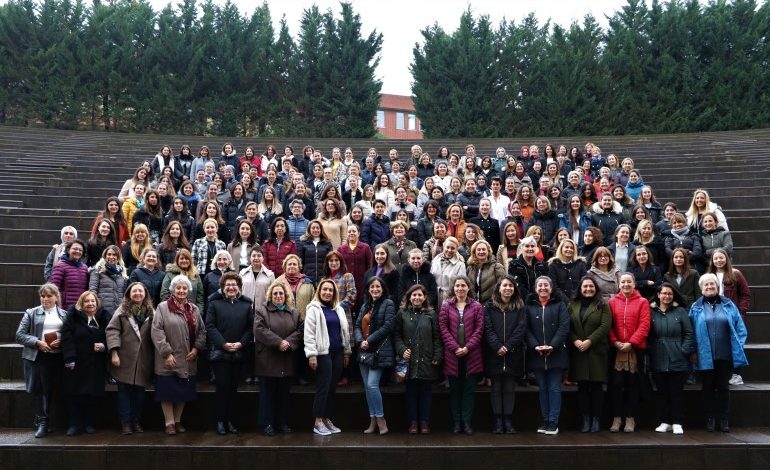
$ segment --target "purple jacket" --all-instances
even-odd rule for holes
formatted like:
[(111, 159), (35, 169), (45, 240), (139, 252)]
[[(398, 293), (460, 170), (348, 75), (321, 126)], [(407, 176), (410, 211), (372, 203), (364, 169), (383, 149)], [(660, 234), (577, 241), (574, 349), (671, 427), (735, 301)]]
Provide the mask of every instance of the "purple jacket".
[(87, 265), (83, 263), (76, 264), (71, 261), (63, 260), (57, 263), (53, 270), (50, 281), (59, 288), (61, 297), (62, 309), (67, 309), (76, 304), (80, 295), (88, 289), (88, 284), (89, 278)]
[[(466, 357), (467, 374), (476, 374), (483, 372), (482, 341), (484, 329), (484, 313), (481, 304), (475, 300), (468, 297), (464, 312), (465, 344), (470, 351)], [(454, 296), (445, 300), (441, 306), (438, 320), (442, 339), (444, 346), (444, 364), (443, 371), (446, 376), (458, 376), (458, 359), (454, 352), (460, 346), (457, 342), (457, 335), (459, 324), (459, 314)]]

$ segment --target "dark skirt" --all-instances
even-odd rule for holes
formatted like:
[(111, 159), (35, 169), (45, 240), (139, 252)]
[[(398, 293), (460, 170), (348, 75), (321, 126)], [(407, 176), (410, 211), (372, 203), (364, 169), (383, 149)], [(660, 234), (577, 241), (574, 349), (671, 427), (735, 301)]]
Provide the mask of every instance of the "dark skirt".
[(155, 376), (155, 401), (162, 402), (181, 402), (194, 401), (196, 398), (196, 377), (192, 376), (188, 378), (181, 378), (173, 376)]

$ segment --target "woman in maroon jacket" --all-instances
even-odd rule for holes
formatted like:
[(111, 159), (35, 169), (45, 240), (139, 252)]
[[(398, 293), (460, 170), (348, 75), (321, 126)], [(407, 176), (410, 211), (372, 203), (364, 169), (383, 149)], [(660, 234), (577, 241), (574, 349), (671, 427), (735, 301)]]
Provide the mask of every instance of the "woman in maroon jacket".
[(61, 261), (55, 265), (51, 275), (50, 282), (58, 287), (61, 295), (61, 305), (64, 310), (68, 309), (77, 302), (81, 294), (88, 289), (88, 269), (84, 258), (86, 247), (86, 243), (78, 239), (71, 242), (65, 249), (66, 254), (61, 256)]
[(460, 276), (455, 279), (447, 298), (441, 306), (439, 317), (439, 325), (444, 347), (444, 374), (448, 377), (450, 386), (450, 402), (453, 421), (453, 433), (460, 433), (463, 429), (466, 435), (474, 434), (471, 423), (475, 401), (474, 393), (479, 374), (483, 372), (482, 341), (484, 326), (484, 313), (481, 304), (472, 297), (470, 280), (466, 277)]
[(364, 279), (366, 272), (373, 266), (373, 257), (371, 249), (368, 245), (360, 241), (360, 228), (356, 225), (348, 225), (347, 232), (347, 240), (342, 243), (338, 250), (343, 259), (349, 273), (353, 275), (355, 281), (356, 291), (355, 303), (352, 312), (357, 313), (360, 309), (364, 292)]
[(609, 334), (611, 347), (615, 349), (615, 359), (611, 371), (609, 389), (613, 405), (614, 417), (610, 432), (619, 432), (623, 415), (626, 417), (624, 432), (630, 433), (635, 431), (635, 418), (639, 400), (640, 378), (639, 363), (643, 358), (650, 326), (650, 304), (636, 289), (634, 275), (624, 272), (620, 277), (620, 292), (608, 301), (612, 317), (612, 323)]
[(296, 246), (289, 236), (287, 224), (283, 217), (275, 217), (271, 224), (270, 231), (270, 239), (263, 243), (264, 257), (264, 265), (273, 272), (276, 278), (283, 274), (283, 262), (289, 254), (296, 254)]

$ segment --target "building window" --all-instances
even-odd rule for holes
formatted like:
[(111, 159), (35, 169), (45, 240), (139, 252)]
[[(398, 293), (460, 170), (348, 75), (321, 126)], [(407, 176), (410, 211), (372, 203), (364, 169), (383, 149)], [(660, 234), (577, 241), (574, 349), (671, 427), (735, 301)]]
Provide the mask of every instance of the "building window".
[(385, 128), (385, 112), (382, 110), (378, 110), (376, 115), (377, 123), (377, 127), (380, 128)]
[(408, 114), (408, 130), (412, 131), (417, 129), (416, 128), (416, 116), (413, 114)]
[(405, 117), (404, 113), (400, 112), (396, 112), (396, 129), (400, 130), (404, 130), (405, 128)]

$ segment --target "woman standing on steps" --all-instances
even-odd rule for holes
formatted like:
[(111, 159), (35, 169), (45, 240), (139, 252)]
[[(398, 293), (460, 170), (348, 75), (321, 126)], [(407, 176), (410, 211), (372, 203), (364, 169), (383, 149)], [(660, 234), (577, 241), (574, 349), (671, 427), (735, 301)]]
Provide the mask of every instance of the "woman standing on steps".
[(62, 309), (67, 309), (76, 303), (82, 293), (88, 289), (88, 268), (84, 261), (86, 245), (82, 240), (76, 239), (69, 243), (65, 249), (65, 253), (61, 258), (61, 262), (55, 265), (52, 272), (50, 282), (56, 286), (60, 292)]
[(39, 288), (40, 306), (26, 310), (17, 329), (15, 338), (17, 343), (23, 346), (22, 356), (24, 367), (26, 391), (34, 396), (36, 411), (34, 422), (36, 439), (45, 437), (49, 431), (50, 407), (54, 392), (60, 390), (63, 365), (61, 350), (60, 332), (67, 313), (59, 307), (60, 299), (59, 289), (54, 284), (44, 284)]
[(365, 286), (366, 293), (364, 303), (357, 317), (354, 330), (355, 342), (358, 346), (359, 354), (358, 360), (369, 410), (370, 424), (363, 432), (370, 435), (378, 428), (380, 436), (389, 432), (385, 418), (380, 385), (383, 372), (394, 366), (394, 349), (391, 336), (394, 329), (395, 315), (395, 307), (389, 296), (383, 280), (378, 277), (372, 277)]

